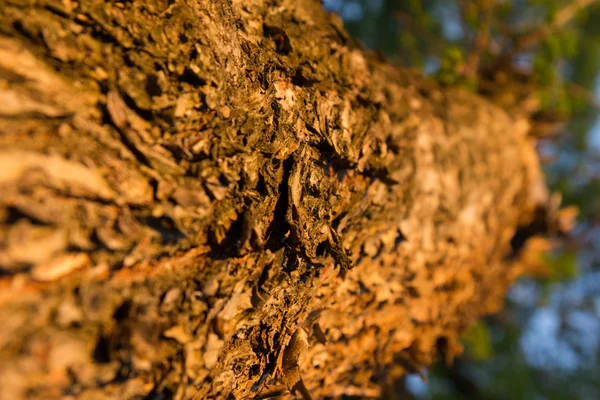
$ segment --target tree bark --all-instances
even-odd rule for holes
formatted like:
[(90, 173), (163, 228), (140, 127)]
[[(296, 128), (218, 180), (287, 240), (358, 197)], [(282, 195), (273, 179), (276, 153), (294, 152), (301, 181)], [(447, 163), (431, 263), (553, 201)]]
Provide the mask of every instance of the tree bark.
[(394, 378), (408, 372), (419, 372), (441, 354), (449, 362), (460, 349), (458, 335), (475, 318), (500, 309), (507, 286), (523, 271), (521, 227), (527, 226), (547, 198), (526, 118), (508, 114), (475, 94), (439, 86), (415, 71), (402, 70), (353, 44), (337, 17), (326, 12), (317, 0), (152, 0), (145, 2), (107, 2), (96, 0), (0, 0), (0, 398), (154, 398), (158, 399), (259, 398), (296, 394), (305, 398), (378, 397)]

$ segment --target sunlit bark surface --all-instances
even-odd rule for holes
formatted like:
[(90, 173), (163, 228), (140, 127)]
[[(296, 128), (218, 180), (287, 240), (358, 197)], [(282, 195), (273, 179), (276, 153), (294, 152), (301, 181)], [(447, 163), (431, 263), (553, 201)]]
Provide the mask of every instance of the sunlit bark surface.
[(522, 272), (520, 251), (527, 235), (514, 235), (529, 222), (546, 196), (526, 122), (463, 90), (442, 88), (417, 73), (399, 69), (354, 45), (337, 19), (314, 0), (226, 0), (108, 2), (96, 0), (0, 0), (0, 399), (260, 398), (293, 395), (316, 398), (379, 397), (397, 376), (426, 367), (438, 354), (450, 361), (459, 350), (458, 334), (479, 316), (500, 309), (507, 286)]

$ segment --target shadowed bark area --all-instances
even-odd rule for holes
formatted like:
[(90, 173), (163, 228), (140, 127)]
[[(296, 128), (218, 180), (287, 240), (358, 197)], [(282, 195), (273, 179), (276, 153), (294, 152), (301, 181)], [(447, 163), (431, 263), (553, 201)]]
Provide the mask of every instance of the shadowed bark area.
[(441, 354), (449, 362), (460, 349), (457, 337), (476, 317), (500, 309), (507, 286), (525, 269), (513, 240), (519, 226), (527, 226), (547, 197), (525, 117), (512, 116), (471, 93), (440, 87), (416, 72), (401, 70), (353, 45), (336, 17), (325, 12), (317, 0), (221, 0), (121, 2), (53, 0), (0, 0), (0, 367), (0, 398), (41, 398), (262, 398), (293, 395), (316, 398), (349, 396), (376, 397), (399, 375), (420, 370)]

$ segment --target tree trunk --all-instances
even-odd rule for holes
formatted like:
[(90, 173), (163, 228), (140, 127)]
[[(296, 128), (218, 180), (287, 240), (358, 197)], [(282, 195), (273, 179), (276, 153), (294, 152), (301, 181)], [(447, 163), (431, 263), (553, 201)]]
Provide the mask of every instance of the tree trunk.
[(519, 227), (527, 226), (546, 197), (526, 119), (510, 115), (479, 97), (457, 89), (441, 88), (416, 72), (402, 70), (353, 45), (336, 16), (328, 14), (317, 0), (151, 0), (144, 2), (106, 2), (98, 0), (0, 0), (0, 399), (99, 398), (263, 398), (294, 393), (303, 397), (380, 396), (393, 378), (426, 367), (441, 353), (449, 362), (459, 350), (458, 334), (479, 316), (500, 309), (507, 286), (523, 271)]

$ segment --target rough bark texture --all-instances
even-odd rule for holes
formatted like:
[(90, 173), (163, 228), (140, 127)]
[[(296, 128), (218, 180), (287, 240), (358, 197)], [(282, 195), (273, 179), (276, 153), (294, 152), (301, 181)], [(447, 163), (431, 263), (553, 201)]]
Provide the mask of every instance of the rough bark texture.
[(353, 45), (338, 20), (314, 0), (154, 0), (134, 2), (87, 0), (0, 0), (0, 395), (1, 399), (35, 398), (260, 398), (295, 393), (304, 397), (381, 396), (391, 380), (407, 371), (418, 371), (440, 353), (449, 360), (460, 350), (456, 337), (473, 319), (500, 308), (506, 288), (520, 272), (518, 227), (527, 225), (545, 196), (532, 141), (528, 138), (526, 122), (465, 91), (440, 88), (417, 73), (398, 69)]

